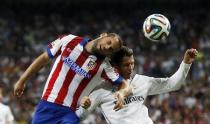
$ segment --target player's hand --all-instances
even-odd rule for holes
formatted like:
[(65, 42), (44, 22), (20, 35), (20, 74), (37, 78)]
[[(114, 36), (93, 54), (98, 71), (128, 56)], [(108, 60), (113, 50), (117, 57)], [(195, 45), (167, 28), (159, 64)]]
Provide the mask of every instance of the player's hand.
[(84, 109), (88, 109), (90, 107), (91, 103), (91, 101), (89, 97), (87, 96), (86, 96), (82, 98), (80, 104)]
[(196, 49), (192, 48), (191, 49), (187, 49), (184, 56), (184, 61), (183, 59), (184, 63), (189, 64), (190, 64), (194, 61), (196, 56), (197, 56), (198, 52)]
[(19, 81), (15, 83), (14, 88), (14, 95), (18, 97), (21, 97), (25, 88), (25, 83), (20, 81)]
[(119, 91), (118, 91), (114, 94), (116, 99), (117, 99), (116, 103), (114, 107), (114, 110), (117, 111), (123, 108), (124, 106), (124, 95)]

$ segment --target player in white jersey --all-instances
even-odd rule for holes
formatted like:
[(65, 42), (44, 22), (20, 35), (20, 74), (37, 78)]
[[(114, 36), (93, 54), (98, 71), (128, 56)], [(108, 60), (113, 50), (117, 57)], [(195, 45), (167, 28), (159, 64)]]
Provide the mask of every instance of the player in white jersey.
[(84, 96), (88, 95), (101, 81), (105, 79), (110, 80), (115, 84), (119, 85), (120, 90), (116, 94), (118, 101), (115, 107), (113, 106), (114, 109), (118, 109), (122, 108), (124, 96), (128, 94), (129, 90), (129, 86), (127, 82), (117, 73), (113, 69), (110, 63), (106, 60), (106, 56), (108, 56), (117, 51), (121, 48), (122, 44), (122, 40), (117, 34), (113, 33), (104, 33), (99, 37), (93, 40), (91, 40), (73, 35), (69, 35), (59, 38), (48, 45), (47, 52), (45, 52), (36, 59), (28, 68), (23, 74), (20, 78), (15, 85), (14, 90), (14, 94), (17, 96), (21, 96), (23, 92), (27, 80), (43, 66), (49, 62), (51, 58), (56, 58), (53, 66), (46, 83), (45, 86), (42, 97), (38, 105), (34, 116), (32, 120), (32, 124), (64, 124), (76, 124), (79, 122), (79, 118), (76, 116), (75, 111), (79, 103), (80, 99)]
[(110, 85), (106, 85), (102, 84), (102, 85), (97, 87), (89, 96), (84, 97), (81, 101), (81, 107), (76, 112), (79, 117), (83, 120), (91, 112), (97, 107), (101, 108), (103, 114), (108, 124), (153, 124), (153, 123), (148, 114), (148, 110), (144, 103), (145, 100), (148, 95), (155, 95), (172, 91), (179, 89), (182, 84), (184, 83), (192, 62), (193, 62), (196, 55), (197, 55), (197, 51), (194, 49), (188, 49), (185, 53), (184, 58), (178, 70), (171, 77), (167, 78), (156, 78), (135, 74), (133, 77), (131, 76), (134, 69), (134, 62), (133, 53), (131, 49), (124, 47), (112, 57), (112, 61), (118, 65), (114, 65), (119, 71), (119, 72), (124, 78), (128, 80), (133, 87), (133, 94), (124, 99), (124, 108), (118, 111), (112, 109), (115, 104), (116, 100), (114, 98), (114, 93), (116, 89)]
[(3, 86), (0, 86), (0, 124), (13, 124), (14, 120), (14, 118), (9, 106), (8, 105), (4, 105), (2, 102), (3, 98)]

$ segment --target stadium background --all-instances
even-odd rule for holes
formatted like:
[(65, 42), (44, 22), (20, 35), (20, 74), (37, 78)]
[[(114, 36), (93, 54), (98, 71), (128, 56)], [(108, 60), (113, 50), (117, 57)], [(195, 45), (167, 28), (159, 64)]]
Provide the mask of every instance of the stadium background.
[[(156, 96), (150, 96), (146, 101), (146, 105), (148, 106), (150, 115), (156, 124), (206, 124), (210, 123), (210, 35), (210, 1), (206, 0), (193, 0), (189, 1), (185, 0), (154, 0), (106, 0), (102, 1), (96, 0), (36, 0), (32, 1), (24, 0), (1, 0), (0, 6), (0, 82), (4, 89), (5, 96), (3, 100), (4, 103), (10, 105), (17, 124), (24, 124), (29, 123), (35, 107), (40, 98), (42, 91), (44, 85), (50, 69), (50, 64), (34, 76), (30, 80), (22, 98), (15, 98), (12, 93), (14, 84), (22, 73), (34, 59), (38, 55), (43, 52), (47, 44), (61, 35), (70, 33), (82, 36), (91, 37), (95, 37), (104, 32), (115, 32), (120, 34), (126, 42), (134, 51), (136, 61), (135, 70), (138, 73), (156, 77), (164, 77), (169, 76), (175, 72), (181, 61), (185, 50), (192, 47), (198, 49), (199, 53), (197, 60), (193, 65), (189, 74), (186, 85), (178, 91), (167, 94), (163, 94)], [(149, 15), (154, 13), (160, 13), (169, 18), (172, 26), (170, 34), (166, 44), (159, 44), (153, 43), (145, 39), (141, 31), (143, 20)], [(88, 124), (106, 124), (98, 109), (83, 123)]]

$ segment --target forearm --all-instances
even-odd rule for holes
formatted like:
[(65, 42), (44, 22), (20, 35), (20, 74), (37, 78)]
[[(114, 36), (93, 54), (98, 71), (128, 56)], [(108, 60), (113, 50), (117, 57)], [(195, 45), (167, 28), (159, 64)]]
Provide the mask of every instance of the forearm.
[(19, 81), (24, 82), (28, 80), (32, 75), (40, 70), (44, 65), (48, 63), (50, 59), (49, 58), (47, 54), (48, 53), (44, 53), (42, 54), (36, 59), (34, 61), (27, 69), (22, 75), (19, 80)]
[[(93, 92), (91, 92), (93, 93), (88, 96), (90, 97), (83, 97), (80, 103), (80, 105), (79, 109), (77, 109), (76, 113), (78, 117), (82, 120), (83, 120), (93, 111), (99, 106), (100, 96), (101, 96), (99, 91), (101, 90), (97, 90)], [(84, 107), (84, 105), (88, 105), (86, 104), (90, 104), (86, 107)]]
[(175, 84), (179, 89), (179, 86), (183, 83), (186, 78), (191, 66), (191, 65), (198, 53), (196, 49), (191, 48), (191, 49), (186, 50), (183, 61), (182, 62), (177, 72), (172, 76), (169, 78), (173, 81), (171, 82), (175, 82)]
[(173, 80), (171, 81), (177, 83), (181, 82), (186, 79), (186, 78), (191, 66), (191, 64), (187, 64), (183, 61), (180, 66), (176, 73), (171, 76), (170, 79), (171, 80)]
[(132, 88), (130, 87), (128, 82), (124, 80), (121, 81), (123, 82), (119, 85), (118, 90), (119, 88), (118, 92), (122, 93), (125, 97), (129, 96), (132, 92)]
[(84, 109), (84, 108), (80, 106), (78, 110), (77, 109), (76, 114), (80, 119), (80, 120), (84, 120), (88, 117), (87, 116), (92, 112), (88, 110), (90, 109)]
[(190, 64), (186, 64), (183, 62), (182, 62), (179, 68), (171, 77), (167, 78), (153, 78), (151, 81), (152, 85), (150, 86), (150, 90), (148, 91), (148, 95), (154, 95), (162, 93), (166, 93), (172, 91), (178, 90), (183, 83), (184, 83), (188, 73), (190, 69)]
[(185, 82), (186, 78), (191, 66), (191, 64), (187, 64), (183, 62), (182, 62), (179, 68), (176, 72), (176, 73), (173, 74), (167, 81), (167, 85), (165, 86), (168, 91), (174, 91), (179, 89)]

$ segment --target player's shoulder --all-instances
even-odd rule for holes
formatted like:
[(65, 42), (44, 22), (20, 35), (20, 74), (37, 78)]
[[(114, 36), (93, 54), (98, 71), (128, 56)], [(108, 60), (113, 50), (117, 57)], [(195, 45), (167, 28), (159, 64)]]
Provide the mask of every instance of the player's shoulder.
[(111, 66), (110, 61), (112, 60), (108, 57), (104, 57), (103, 60), (103, 61), (102, 65), (107, 66), (107, 65)]
[(110, 57), (105, 57), (104, 61), (110, 62), (111, 61)]
[(111, 90), (113, 87), (113, 85), (108, 81), (103, 81), (103, 83), (102, 83), (97, 86), (96, 86), (94, 90), (97, 91), (98, 91), (102, 92)]
[(64, 41), (69, 40), (76, 38), (76, 37), (81, 38), (81, 37), (71, 34), (67, 34), (59, 36), (59, 39)]
[(132, 80), (131, 79), (131, 84), (135, 87), (137, 88), (136, 91), (137, 92), (144, 89), (144, 90), (149, 89), (150, 85), (151, 87), (151, 82), (153, 78), (148, 76), (136, 74)]
[(133, 79), (134, 80), (149, 80), (153, 78), (148, 76), (137, 74), (136, 73)]
[(142, 86), (143, 84), (147, 84), (151, 83), (154, 78), (154, 77), (147, 76), (138, 74), (135, 74), (135, 75), (131, 81), (133, 82), (131, 83), (136, 83), (141, 82)]

